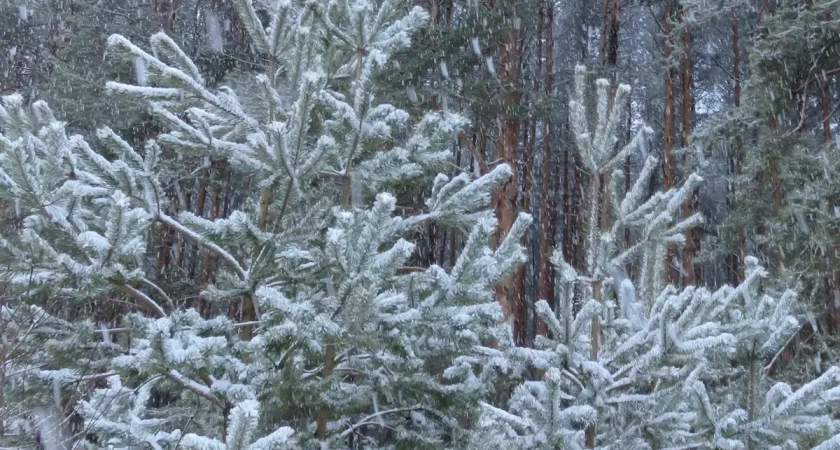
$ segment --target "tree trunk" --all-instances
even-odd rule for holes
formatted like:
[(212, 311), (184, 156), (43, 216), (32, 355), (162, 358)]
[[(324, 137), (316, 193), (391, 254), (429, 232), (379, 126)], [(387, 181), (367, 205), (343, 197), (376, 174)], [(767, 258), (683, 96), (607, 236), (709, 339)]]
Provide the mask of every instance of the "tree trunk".
[[(528, 126), (528, 130), (524, 135), (524, 145), (526, 152), (523, 168), (523, 193), (520, 204), (520, 210), (532, 214), (531, 196), (531, 192), (533, 188), (533, 178), (536, 155), (536, 117), (531, 117)], [(533, 262), (533, 258), (529, 257), (526, 262), (517, 269), (517, 292), (522, 298), (527, 308), (531, 305), (527, 300), (528, 284), (527, 279), (528, 273), (527, 266)], [(524, 345), (532, 343), (532, 334), (529, 330), (527, 319), (528, 315), (526, 311), (524, 316), (515, 318), (515, 323), (525, 318), (526, 322), (516, 326), (519, 332), (525, 334), (521, 338)], [(533, 231), (529, 229), (521, 239), (521, 243), (529, 254), (532, 248), (531, 244), (536, 236), (534, 235)]]
[[(323, 449), (326, 441), (327, 429), (327, 425), (329, 418), (329, 413), (323, 405), (318, 414), (316, 425), (316, 437), (322, 444)], [(333, 344), (328, 344), (325, 346), (324, 359), (324, 365), (322, 373), (324, 379), (332, 375), (334, 369), (335, 359), (335, 348)]]
[[(775, 155), (770, 155), (768, 163), (768, 173), (771, 183), (771, 188), (775, 209), (774, 211), (778, 213), (781, 209), (784, 203), (783, 189), (778, 168), (778, 162)], [(759, 25), (763, 24), (766, 14), (770, 14), (770, 0), (762, 0), (762, 6), (759, 15)], [(776, 111), (771, 111), (774, 116), (770, 118), (768, 125), (771, 134), (775, 133), (778, 127), (778, 123), (775, 115)], [(783, 260), (781, 251), (777, 251), (775, 258), (776, 269), (778, 274), (783, 268)], [(763, 235), (766, 231), (766, 225), (762, 222), (759, 224), (757, 232)], [(766, 28), (760, 27), (763, 34), (767, 32)]]
[[(665, 5), (663, 12), (664, 34), (664, 53), (665, 61), (664, 84), (664, 98), (663, 141), (663, 191), (667, 191), (674, 187), (675, 179), (674, 154), (675, 125), (674, 70), (670, 61), (672, 50), (671, 36), (673, 15), (672, 6), (670, 2)], [(667, 282), (675, 285), (678, 281), (678, 272), (671, 267), (677, 251), (673, 245), (669, 245), (664, 264), (666, 265), (665, 273)]]
[[(316, 421), (316, 437), (321, 443), (321, 448), (327, 448), (326, 444), (327, 424), (329, 420), (329, 413), (325, 405), (321, 405), (319, 409)], [(327, 343), (324, 347), (324, 363), (322, 373), (322, 379), (325, 380), (332, 375), (335, 365), (335, 345), (332, 343)], [(351, 178), (349, 170), (342, 179), (341, 200), (343, 209), (349, 209), (350, 205)], [(337, 286), (339, 281), (334, 274), (333, 281)]]
[[(601, 204), (602, 185), (600, 187), (600, 177), (596, 172), (590, 175), (590, 200), (589, 225), (587, 243), (587, 276), (593, 277), (597, 267), (597, 242), (599, 231), (599, 211)], [(600, 349), (602, 336), (600, 323), (597, 314), (591, 318), (590, 335), (590, 359), (596, 362)], [(596, 448), (596, 424), (588, 424), (585, 430), (585, 448)], [(601, 294), (601, 280), (593, 280), (591, 286), (591, 297), (599, 302), (603, 301)], [(600, 224), (603, 225), (603, 220)]]
[[(694, 113), (692, 49), (692, 35), (688, 28), (687, 17), (687, 8), (683, 6), (680, 9), (680, 21), (683, 27), (682, 36), (683, 51), (680, 62), (681, 115), (681, 145), (683, 149), (687, 149), (692, 129), (692, 121)], [(702, 284), (702, 266), (695, 264), (694, 259), (700, 249), (700, 227), (695, 227), (685, 231), (685, 243), (683, 263), (683, 285), (686, 286)], [(685, 217), (690, 217), (699, 209), (699, 188), (695, 188), (690, 196), (683, 205), (683, 213)], [(687, 167), (685, 155), (683, 161), (683, 166)]]
[[(519, 60), (518, 49), (520, 34), (518, 19), (513, 19), (514, 22), (507, 31), (499, 52), (500, 54), (503, 111), (499, 120), (500, 127), (497, 142), (497, 158), (511, 166), (513, 175), (493, 191), (492, 202), (498, 221), (498, 230), (494, 235), (493, 244), (497, 247), (509, 233), (517, 215), (518, 178), (517, 174), (518, 146), (520, 124), (517, 114), (521, 96), (518, 91), (519, 77)], [(521, 345), (524, 341), (524, 327), (527, 323), (527, 309), (523, 297), (524, 293), (519, 291), (514, 275), (510, 275), (499, 283), (496, 288), (496, 298), (500, 302), (504, 319), (512, 324), (515, 342)], [(516, 10), (516, 0), (508, 0), (507, 5), (513, 18)]]
[[(552, 310), (555, 308), (554, 268), (550, 261), (550, 253), (555, 245), (556, 223), (553, 216), (556, 208), (551, 167), (552, 159), (551, 138), (552, 126), (550, 112), (543, 118), (543, 146), (541, 184), (540, 191), (540, 210), (539, 275), (538, 298), (547, 301)], [(545, 24), (544, 28), (545, 40), (544, 52), (545, 58), (544, 87), (546, 98), (551, 98), (552, 94), (553, 70), (553, 8), (549, 6), (545, 10), (544, 16)], [(544, 322), (540, 321), (539, 326), (540, 334), (547, 335), (548, 331)]]
[[(742, 91), (741, 84), (740, 56), (739, 33), (738, 20), (734, 9), (732, 15), (732, 40), (733, 62), (733, 76), (735, 80), (734, 95), (734, 105), (737, 110), (741, 105), (741, 95)], [(745, 280), (746, 236), (743, 227), (739, 227), (737, 248), (734, 260), (735, 274), (734, 284), (739, 284)], [(739, 132), (736, 137), (736, 151), (734, 157), (734, 175), (738, 177), (742, 176), (744, 151), (743, 144), (743, 138)]]
[(599, 62), (602, 67), (606, 67), (615, 68), (617, 64), (618, 50), (618, 41), (620, 22), (620, 0), (603, 0), (603, 15), (599, 57)]
[[(617, 78), (616, 70), (618, 54), (618, 44), (620, 0), (603, 0), (603, 12), (601, 36), (599, 52), (599, 62), (601, 67), (610, 71), (613, 78)], [(612, 197), (609, 192), (609, 187), (611, 183), (611, 173), (606, 173), (601, 176), (599, 184), (603, 192), (601, 199), (603, 203), (600, 208), (600, 229), (610, 229), (613, 222), (613, 214)], [(608, 110), (618, 106), (612, 104), (612, 94), (608, 99)], [(610, 89), (610, 94), (614, 93), (617, 82)]]
[[(627, 101), (627, 117), (625, 142), (629, 144), (632, 140), (632, 96), (628, 96)], [(625, 159), (623, 171), (624, 175), (625, 188), (625, 193), (629, 193), (632, 188), (631, 171), (631, 156), (627, 155)], [(631, 246), (631, 233), (629, 228), (625, 227), (624, 230), (624, 249), (629, 249)], [(627, 276), (632, 279), (634, 271), (632, 260), (626, 263)]]

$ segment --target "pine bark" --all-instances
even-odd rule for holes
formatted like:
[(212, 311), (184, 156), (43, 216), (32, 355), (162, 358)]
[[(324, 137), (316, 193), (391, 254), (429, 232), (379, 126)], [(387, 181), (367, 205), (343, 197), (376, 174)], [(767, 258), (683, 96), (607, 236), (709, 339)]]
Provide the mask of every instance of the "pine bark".
[[(664, 73), (664, 101), (663, 134), (663, 191), (667, 191), (674, 187), (675, 181), (674, 148), (675, 140), (675, 106), (674, 85), (675, 71), (671, 64), (672, 48), (673, 8), (670, 2), (664, 6), (663, 13), (665, 72)], [(672, 262), (676, 254), (675, 246), (670, 245), (666, 254), (665, 271), (667, 283), (678, 284), (678, 272), (672, 268)]]
[[(520, 32), (518, 23), (511, 23), (506, 31), (499, 51), (501, 67), (500, 77), (502, 84), (502, 112), (499, 118), (500, 128), (497, 140), (497, 159), (507, 163), (512, 169), (512, 176), (493, 191), (492, 202), (498, 221), (498, 228), (493, 240), (494, 246), (498, 247), (510, 231), (517, 215), (518, 181), (517, 167), (520, 124), (517, 112), (521, 97), (518, 88), (520, 76), (519, 65), (519, 48)], [(496, 298), (500, 303), (504, 319), (512, 323), (515, 343), (521, 345), (524, 341), (527, 324), (527, 307), (524, 300), (524, 293), (519, 290), (513, 274), (499, 283), (496, 288)], [(508, 0), (506, 5), (511, 17), (516, 13), (516, 0)]]
[[(686, 150), (692, 131), (692, 122), (695, 109), (693, 91), (692, 37), (687, 18), (687, 8), (683, 5), (680, 9), (680, 21), (683, 28), (681, 35), (683, 50), (680, 61), (681, 118), (681, 146)], [(695, 256), (699, 253), (701, 244), (701, 227), (695, 227), (685, 231), (685, 242), (683, 264), (683, 285), (686, 286), (702, 284), (702, 266), (695, 263)], [(691, 217), (699, 208), (699, 201), (700, 193), (699, 188), (695, 188), (688, 199), (683, 203), (683, 213), (685, 217)], [(686, 158), (683, 156), (683, 166), (686, 167)]]
[(620, 0), (603, 0), (603, 15), (599, 57), (599, 62), (602, 67), (610, 67), (614, 68), (617, 64), (618, 50), (618, 42), (620, 22)]
[[(553, 189), (551, 140), (552, 136), (552, 124), (550, 112), (543, 118), (543, 147), (540, 195), (540, 210), (539, 275), (538, 298), (547, 301), (552, 310), (555, 308), (554, 268), (550, 261), (550, 251), (555, 247), (556, 224), (555, 212), (556, 208), (555, 199), (555, 193)], [(543, 17), (545, 22), (544, 31), (544, 55), (545, 61), (544, 84), (545, 98), (550, 99), (552, 95), (553, 73), (553, 7), (546, 7)], [(539, 331), (541, 335), (548, 335), (547, 326), (541, 320)]]

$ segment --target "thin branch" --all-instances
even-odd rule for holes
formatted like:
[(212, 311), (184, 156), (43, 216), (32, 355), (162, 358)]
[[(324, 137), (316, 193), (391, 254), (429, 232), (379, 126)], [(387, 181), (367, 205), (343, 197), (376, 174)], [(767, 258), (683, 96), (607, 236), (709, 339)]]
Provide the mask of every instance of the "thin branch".
[(155, 314), (156, 317), (161, 318), (166, 317), (167, 314), (162, 307), (144, 293), (126, 284), (120, 284), (115, 287), (139, 301), (146, 309)]
[(397, 408), (379, 412), (370, 415), (364, 418), (360, 421), (355, 424), (350, 426), (349, 428), (342, 432), (341, 437), (346, 437), (350, 434), (356, 429), (362, 426), (370, 424), (379, 423), (370, 421), (372, 420), (385, 415), (390, 414), (411, 411), (422, 410), (425, 408), (419, 407), (408, 407), (406, 408)]
[(248, 274), (231, 254), (214, 243), (206, 241), (197, 233), (191, 230), (163, 212), (157, 213), (157, 220), (158, 220), (168, 225), (192, 240), (199, 245), (203, 246), (212, 251), (222, 258), (227, 264), (231, 266), (240, 278), (244, 280), (248, 279)]
[(209, 388), (194, 381), (186, 377), (176, 370), (172, 368), (166, 375), (171, 379), (177, 382), (187, 389), (221, 407), (225, 407), (218, 398), (212, 394)]
[(777, 352), (772, 359), (764, 368), (765, 373), (769, 372), (773, 369), (777, 362), (778, 358), (787, 350), (789, 346), (804, 328), (805, 326), (810, 324), (810, 322), (805, 322), (791, 335), (785, 343)]
[(156, 284), (144, 277), (141, 281), (145, 284), (150, 287), (163, 298), (166, 303), (167, 308), (171, 311), (176, 309), (175, 305), (171, 298)]

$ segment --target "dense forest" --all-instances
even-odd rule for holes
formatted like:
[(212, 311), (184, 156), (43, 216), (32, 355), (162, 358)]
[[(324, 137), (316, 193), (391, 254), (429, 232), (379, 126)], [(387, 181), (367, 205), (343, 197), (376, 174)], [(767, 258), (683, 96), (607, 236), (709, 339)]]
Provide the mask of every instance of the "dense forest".
[(0, 450), (142, 449), (635, 450), (753, 450), (840, 449), (840, 0), (0, 0)]

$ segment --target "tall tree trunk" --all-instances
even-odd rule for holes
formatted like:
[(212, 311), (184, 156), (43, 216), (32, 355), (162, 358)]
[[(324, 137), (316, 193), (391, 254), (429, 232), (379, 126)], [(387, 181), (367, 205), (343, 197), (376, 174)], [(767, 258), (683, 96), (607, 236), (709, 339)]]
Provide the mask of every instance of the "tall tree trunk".
[[(541, 184), (540, 191), (540, 210), (539, 275), (538, 298), (547, 301), (552, 310), (555, 308), (554, 273), (554, 268), (550, 261), (550, 252), (555, 247), (556, 224), (554, 213), (556, 209), (551, 168), (552, 164), (551, 138), (552, 127), (550, 110), (543, 119), (543, 146)], [(553, 73), (553, 8), (550, 6), (545, 8), (544, 19), (545, 23), (544, 30), (545, 39), (544, 52), (545, 58), (544, 89), (546, 98), (550, 99), (552, 95)], [(548, 331), (545, 323), (540, 322), (539, 334), (546, 335)]]
[[(734, 89), (734, 105), (736, 109), (740, 108), (742, 91), (741, 82), (739, 31), (738, 20), (734, 9), (732, 12), (732, 40), (733, 62), (733, 75), (735, 84)], [(734, 267), (735, 277), (734, 284), (739, 284), (745, 280), (746, 236), (743, 227), (739, 227), (738, 236), (737, 247), (734, 260)], [(736, 140), (736, 149), (734, 157), (734, 168), (733, 172), (736, 178), (740, 178), (743, 171), (743, 160), (744, 154), (743, 139), (740, 133), (737, 133)]]
[[(775, 208), (774, 210), (777, 214), (784, 204), (784, 199), (783, 188), (779, 173), (777, 157), (771, 154), (769, 158), (767, 171), (771, 184), (771, 189)], [(769, 0), (762, 0), (762, 6), (759, 12), (758, 22), (762, 34), (766, 34), (768, 30), (763, 25), (766, 15), (770, 13), (771, 5)], [(778, 123), (775, 110), (770, 112), (774, 115), (768, 120), (768, 126), (770, 134), (774, 134), (778, 127)], [(775, 262), (777, 273), (783, 269), (783, 260), (781, 251), (777, 251), (775, 258)], [(757, 228), (757, 233), (763, 235), (766, 231), (766, 227), (762, 219)], [(762, 246), (762, 252), (766, 251), (765, 246)]]
[[(680, 62), (681, 115), (681, 145), (683, 149), (687, 149), (692, 129), (692, 122), (694, 114), (692, 44), (692, 38), (687, 19), (687, 10), (686, 6), (680, 6), (680, 21), (683, 27), (681, 39), (683, 47), (683, 51)], [(702, 266), (695, 264), (695, 257), (700, 250), (701, 240), (700, 227), (695, 227), (685, 231), (685, 243), (683, 263), (683, 286), (702, 284)], [(695, 188), (690, 197), (683, 203), (683, 213), (685, 217), (689, 217), (695, 213), (699, 207), (699, 188)], [(686, 159), (684, 155), (683, 160), (683, 166), (686, 167)]]
[(620, 22), (620, 0), (603, 0), (603, 15), (599, 57), (600, 66), (615, 68), (617, 64), (618, 52), (618, 42)]
[[(584, 233), (588, 226), (584, 212), (586, 201), (585, 197), (587, 180), (584, 178), (579, 159), (573, 149), (573, 145), (564, 139), (565, 146), (563, 168), (563, 192), (564, 226), (563, 233), (564, 257), (579, 273), (583, 273), (587, 270), (584, 246), (585, 242)], [(576, 28), (578, 32), (577, 43), (581, 61), (587, 62), (590, 58), (590, 25), (587, 20), (587, 12), (586, 2), (579, 2), (580, 7), (577, 13), (577, 18), (580, 25)], [(568, 136), (570, 123), (567, 119), (563, 124), (564, 133)], [(576, 282), (575, 287), (576, 293), (580, 294), (584, 287)], [(576, 303), (575, 308), (579, 307)]]
[[(506, 162), (512, 169), (512, 176), (494, 190), (492, 201), (498, 220), (498, 228), (493, 240), (496, 247), (501, 243), (510, 231), (517, 215), (518, 178), (517, 174), (518, 146), (520, 123), (517, 115), (521, 96), (518, 91), (519, 79), (519, 57), (518, 53), (520, 36), (520, 22), (516, 16), (516, 0), (507, 0), (506, 5), (512, 22), (507, 30), (499, 52), (500, 56), (502, 89), (502, 101), (503, 111), (499, 120), (500, 127), (497, 142), (497, 159)], [(524, 301), (523, 294), (519, 290), (513, 274), (499, 283), (496, 288), (496, 298), (500, 302), (504, 318), (512, 324), (516, 344), (524, 344), (525, 328), (527, 321), (527, 308)]]
[[(534, 171), (536, 160), (536, 135), (538, 118), (532, 113), (529, 118), (528, 129), (523, 138), (523, 142), (526, 153), (524, 158), (523, 177), (523, 189), (520, 210), (533, 215), (531, 200), (533, 187)], [(526, 232), (521, 241), (527, 253), (532, 255), (517, 271), (518, 283), (518, 290), (526, 305), (526, 318), (536, 316), (532, 314), (533, 308), (533, 302), (528, 300), (529, 287), (533, 288), (533, 283), (530, 287), (527, 281), (529, 269), (539, 263), (533, 255), (535, 239), (540, 240), (538, 222)], [(538, 16), (536, 40), (537, 48), (535, 55), (536, 69), (534, 74), (531, 99), (532, 106), (539, 100), (539, 87), (542, 68), (542, 47), (543, 9), (542, 0), (538, 4)], [(533, 321), (528, 321), (525, 327), (526, 331), (524, 341), (530, 346), (533, 342), (534, 332)], [(538, 233), (533, 232), (536, 228)]]
[[(664, 83), (664, 99), (663, 138), (663, 191), (667, 191), (674, 187), (675, 179), (674, 154), (675, 126), (674, 70), (670, 60), (672, 53), (672, 38), (673, 14), (671, 0), (664, 7), (663, 12), (664, 36), (664, 56), (665, 60)], [(672, 268), (672, 262), (675, 258), (676, 250), (673, 245), (669, 245), (665, 263), (666, 267), (665, 272), (668, 283), (676, 284), (678, 280), (678, 272)]]
[(820, 85), (822, 116), (823, 140), (826, 145), (831, 145), (833, 142), (833, 137), (831, 129), (831, 116), (832, 110), (830, 85), (828, 76), (823, 74), (818, 76)]

